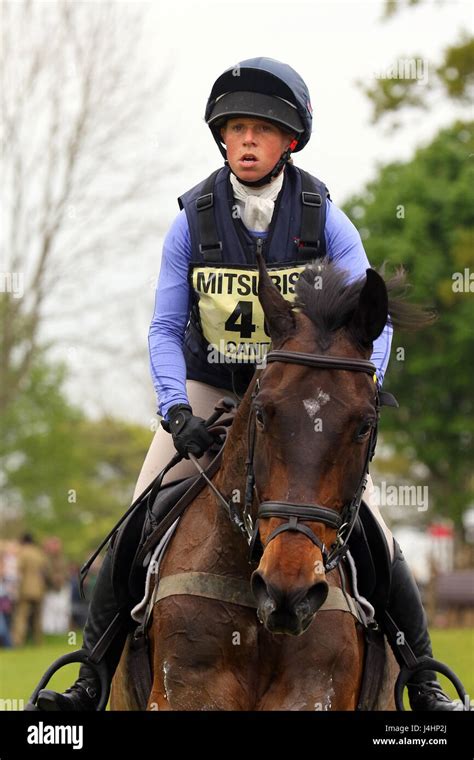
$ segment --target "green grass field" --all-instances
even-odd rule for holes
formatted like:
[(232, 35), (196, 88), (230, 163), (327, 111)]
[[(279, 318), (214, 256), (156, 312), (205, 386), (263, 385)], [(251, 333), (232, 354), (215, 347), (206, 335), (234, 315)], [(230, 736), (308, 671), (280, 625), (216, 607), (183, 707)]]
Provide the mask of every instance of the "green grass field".
[[(41, 675), (57, 657), (79, 648), (82, 640), (81, 635), (77, 633), (77, 643), (73, 646), (68, 645), (67, 636), (46, 636), (44, 644), (40, 647), (29, 646), (14, 650), (0, 649), (0, 709), (22, 709), (21, 699), (26, 703)], [(435, 657), (449, 665), (461, 679), (469, 695), (474, 699), (474, 629), (431, 630)], [(50, 687), (63, 692), (74, 681), (78, 672), (78, 665), (68, 665), (57, 673), (50, 682)], [(455, 696), (454, 691), (442, 676), (439, 680), (450, 695)]]
[[(458, 629), (434, 629), (430, 630), (433, 646), (434, 657), (449, 666), (461, 680), (472, 703), (474, 702), (474, 628), (460, 628)], [(439, 676), (439, 681), (447, 693), (453, 697), (457, 697), (454, 688), (443, 676)]]
[[(16, 649), (0, 649), (0, 701), (0, 709), (12, 709), (8, 700), (24, 700), (25, 705), (37, 683), (44, 672), (52, 663), (58, 657), (80, 648), (82, 641), (82, 635), (78, 632), (74, 646), (68, 645), (67, 635), (45, 636), (43, 646), (27, 646)], [(78, 673), (79, 665), (68, 665), (60, 670), (50, 681), (51, 687), (62, 691), (74, 681)]]

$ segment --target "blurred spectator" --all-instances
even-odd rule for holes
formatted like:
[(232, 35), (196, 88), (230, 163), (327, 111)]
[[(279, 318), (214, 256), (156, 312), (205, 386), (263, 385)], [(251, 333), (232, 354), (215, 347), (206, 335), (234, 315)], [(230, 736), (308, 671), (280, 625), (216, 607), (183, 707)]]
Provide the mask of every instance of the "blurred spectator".
[(40, 644), (42, 640), (42, 606), (48, 583), (48, 559), (44, 551), (35, 544), (33, 537), (30, 533), (26, 533), (22, 536), (18, 559), (18, 590), (17, 599), (13, 614), (13, 642), (15, 646), (22, 646), (26, 641), (29, 624), (31, 624), (32, 637), (35, 644)]
[(87, 617), (89, 604), (87, 600), (81, 598), (79, 587), (79, 565), (71, 564), (70, 567), (70, 590), (72, 602), (71, 619), (71, 625), (73, 629), (83, 629)]
[(17, 572), (16, 554), (17, 550), (16, 545), (12, 542), (2, 542), (0, 545), (0, 646), (5, 647), (12, 647), (11, 630), (11, 621), (14, 602), (16, 594)]
[(58, 537), (53, 536), (44, 540), (43, 547), (48, 560), (48, 589), (44, 599), (42, 617), (42, 627), (44, 632), (50, 634), (67, 632), (69, 628), (71, 612), (71, 592), (69, 583), (67, 563), (63, 553), (62, 542)]

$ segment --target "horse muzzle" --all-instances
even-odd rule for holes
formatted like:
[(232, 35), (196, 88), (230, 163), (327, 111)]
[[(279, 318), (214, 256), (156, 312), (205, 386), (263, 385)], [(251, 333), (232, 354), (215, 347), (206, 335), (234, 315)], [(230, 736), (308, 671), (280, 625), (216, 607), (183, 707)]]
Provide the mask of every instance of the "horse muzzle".
[(265, 577), (263, 573), (257, 570), (252, 574), (251, 585), (252, 591), (257, 603), (257, 616), (269, 632), (276, 634), (301, 635), (310, 625), (316, 612), (324, 603), (328, 594), (328, 583), (324, 580), (319, 580), (309, 587), (283, 591), (272, 584)]

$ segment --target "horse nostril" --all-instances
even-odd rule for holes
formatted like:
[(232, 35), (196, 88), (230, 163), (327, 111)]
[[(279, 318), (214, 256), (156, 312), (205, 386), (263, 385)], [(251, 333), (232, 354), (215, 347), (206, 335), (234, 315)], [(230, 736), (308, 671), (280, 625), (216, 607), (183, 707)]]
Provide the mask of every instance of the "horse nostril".
[(275, 596), (272, 592), (263, 575), (260, 572), (256, 571), (252, 574), (251, 581), (251, 589), (254, 597), (257, 603), (257, 615), (261, 623), (262, 622), (277, 609), (277, 602)]
[(251, 590), (258, 604), (262, 602), (270, 596), (268, 589), (267, 584), (262, 574), (258, 571), (254, 571), (251, 577)]
[(329, 587), (327, 581), (318, 581), (309, 589), (303, 602), (307, 602), (310, 614), (314, 614), (324, 603), (328, 595)]

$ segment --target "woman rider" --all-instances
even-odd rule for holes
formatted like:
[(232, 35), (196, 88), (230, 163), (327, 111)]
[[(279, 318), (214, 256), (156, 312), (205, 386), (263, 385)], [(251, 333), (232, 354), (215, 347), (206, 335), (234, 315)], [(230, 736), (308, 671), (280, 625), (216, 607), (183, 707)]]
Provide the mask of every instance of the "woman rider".
[[(284, 296), (291, 298), (292, 286), (306, 262), (327, 255), (347, 271), (350, 278), (364, 277), (369, 264), (358, 232), (343, 212), (333, 204), (324, 183), (292, 165), (291, 154), (302, 149), (311, 138), (312, 116), (309, 93), (303, 79), (289, 66), (269, 58), (254, 58), (227, 70), (217, 79), (208, 100), (205, 117), (226, 165), (178, 199), (181, 209), (165, 239), (154, 314), (149, 333), (151, 369), (164, 426), (154, 436), (135, 489), (134, 500), (138, 497), (177, 451), (186, 457), (166, 476), (172, 480), (195, 474), (188, 452), (209, 462), (208, 450), (213, 441), (204, 424), (220, 397), (244, 392), (269, 343), (255, 289), (256, 251), (261, 250), (274, 280)], [(417, 656), (432, 655), (426, 620), (416, 584), (400, 551), (371, 496), (371, 480), (364, 497), (380, 523), (390, 547), (392, 559), (392, 586), (389, 611)], [(118, 611), (111, 583), (111, 557), (108, 551), (96, 585), (84, 631), (84, 648), (92, 649)], [(94, 710), (98, 700), (98, 686), (95, 673), (83, 664), (77, 682), (63, 694), (43, 689), (38, 698), (38, 708), (46, 710)], [(459, 709), (442, 691), (432, 671), (417, 673), (408, 687), (411, 709), (441, 711)], [(378, 385), (382, 384), (390, 353), (391, 329), (388, 324), (373, 346), (372, 360), (376, 367)], [(110, 679), (116, 669), (129, 628), (123, 624), (105, 654)], [(391, 643), (398, 661), (397, 643)]]

